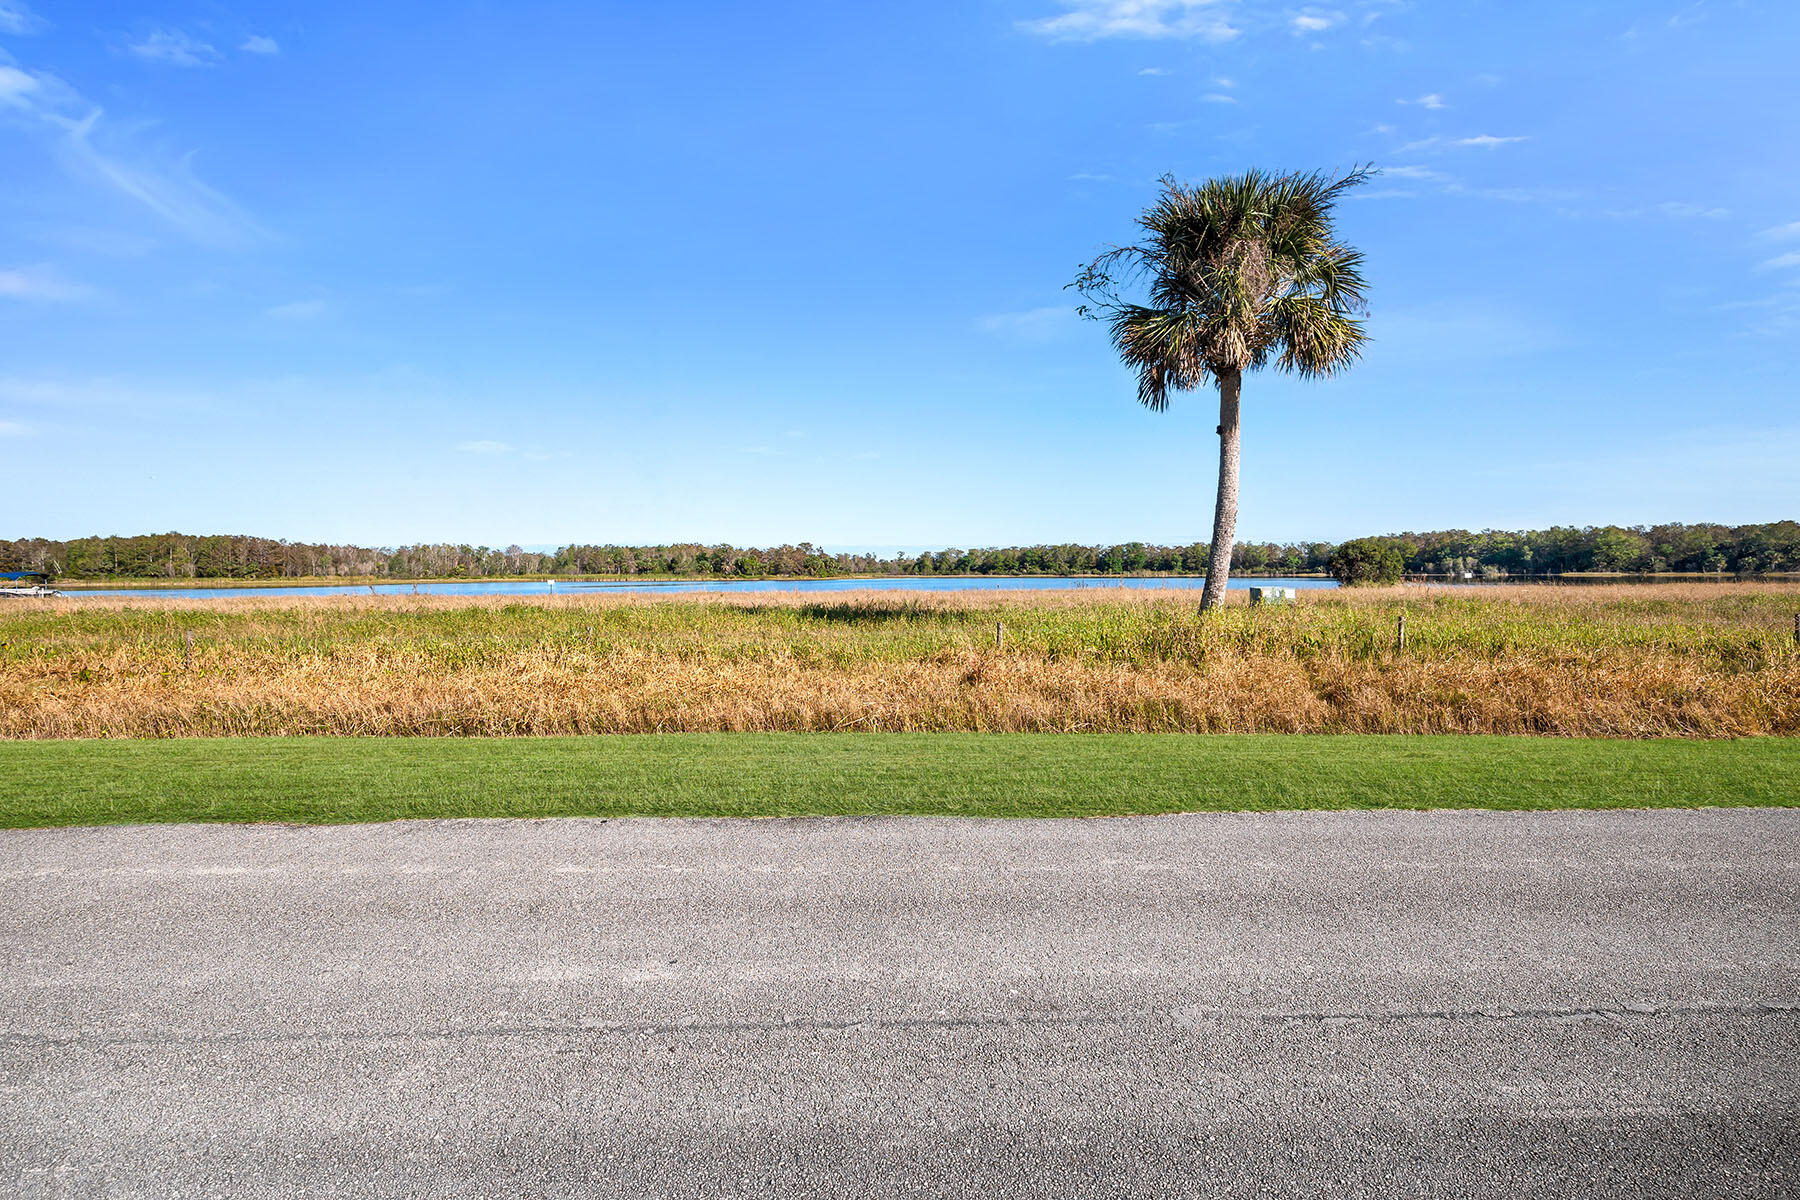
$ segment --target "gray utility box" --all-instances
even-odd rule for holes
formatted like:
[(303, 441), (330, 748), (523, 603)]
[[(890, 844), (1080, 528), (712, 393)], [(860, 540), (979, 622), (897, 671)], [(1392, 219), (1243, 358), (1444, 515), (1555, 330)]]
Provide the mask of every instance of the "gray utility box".
[(1292, 602), (1295, 597), (1295, 589), (1290, 587), (1250, 587), (1249, 592), (1252, 605), (1273, 604), (1284, 604)]

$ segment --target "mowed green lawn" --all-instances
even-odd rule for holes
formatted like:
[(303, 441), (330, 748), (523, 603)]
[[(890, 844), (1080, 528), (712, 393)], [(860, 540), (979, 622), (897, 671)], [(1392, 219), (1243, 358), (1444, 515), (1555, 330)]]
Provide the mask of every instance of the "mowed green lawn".
[(992, 734), (743, 734), (739, 733), (485, 739), (278, 738), (0, 742), (0, 827), (196, 821), (332, 823), (442, 817), (919, 815), (1011, 817), (1120, 815), (1192, 811), (1373, 808), (1535, 809), (1800, 804), (1800, 739), (1630, 741), (1459, 736), (1263, 736)]

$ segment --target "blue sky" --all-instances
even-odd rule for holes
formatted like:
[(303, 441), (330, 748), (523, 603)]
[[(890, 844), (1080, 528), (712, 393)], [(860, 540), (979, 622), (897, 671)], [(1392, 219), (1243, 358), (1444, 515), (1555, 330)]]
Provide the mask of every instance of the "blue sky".
[(1075, 319), (1065, 285), (1081, 261), (1130, 234), (1159, 177), (1375, 163), (1386, 173), (1341, 210), (1341, 232), (1369, 254), (1374, 345), (1354, 373), (1322, 384), (1262, 374), (1246, 380), (1242, 537), (1286, 540), (1425, 528), (1785, 518), (1800, 515), (1800, 6), (1784, 0), (1591, 2), (1062, 0), (747, 3), (94, 3), (0, 0), (0, 452), (41, 480), (6, 492), (0, 536), (223, 531), (360, 542), (813, 541), (835, 546), (1198, 540), (1210, 527), (1217, 397), (1194, 392), (1160, 415), (1141, 410), (1099, 327)]

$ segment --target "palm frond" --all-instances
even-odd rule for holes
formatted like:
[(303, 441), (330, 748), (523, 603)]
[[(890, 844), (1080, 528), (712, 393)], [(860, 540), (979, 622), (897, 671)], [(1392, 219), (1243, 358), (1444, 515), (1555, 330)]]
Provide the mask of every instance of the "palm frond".
[(1315, 296), (1344, 314), (1364, 312), (1367, 283), (1361, 271), (1364, 258), (1361, 252), (1334, 242), (1301, 264), (1293, 276), (1292, 283), (1294, 291)]
[(1111, 339), (1123, 362), (1139, 371), (1139, 401), (1156, 412), (1167, 408), (1169, 390), (1190, 390), (1205, 382), (1207, 369), (1200, 351), (1200, 335), (1204, 333), (1182, 311), (1129, 305), (1114, 314), (1110, 326)]
[(1280, 298), (1270, 308), (1266, 321), (1274, 335), (1268, 343), (1281, 349), (1276, 363), (1282, 370), (1310, 378), (1329, 376), (1353, 364), (1360, 356), (1362, 347), (1368, 339), (1361, 320), (1348, 316), (1316, 297), (1296, 294)]

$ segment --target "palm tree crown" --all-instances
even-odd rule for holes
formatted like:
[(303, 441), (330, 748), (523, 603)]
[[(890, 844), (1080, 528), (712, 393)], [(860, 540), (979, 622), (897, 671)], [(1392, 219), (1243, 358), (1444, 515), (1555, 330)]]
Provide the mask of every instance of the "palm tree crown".
[[(1364, 341), (1362, 254), (1334, 238), (1332, 208), (1343, 192), (1366, 181), (1373, 172), (1360, 168), (1335, 178), (1322, 173), (1270, 174), (1255, 170), (1189, 187), (1165, 176), (1161, 198), (1138, 219), (1147, 236), (1142, 243), (1114, 248), (1088, 265), (1072, 285), (1089, 301), (1080, 308), (1082, 315), (1105, 320), (1122, 359), (1139, 373), (1139, 400), (1156, 411), (1167, 407), (1169, 391), (1198, 388), (1209, 379), (1262, 367), (1273, 357), (1279, 368), (1309, 377), (1328, 375), (1354, 362)], [(1147, 304), (1122, 299), (1121, 288), (1142, 280), (1147, 286)]]
[[(1331, 210), (1343, 192), (1366, 181), (1374, 172), (1364, 167), (1335, 177), (1320, 172), (1277, 174), (1252, 171), (1188, 187), (1166, 176), (1158, 202), (1138, 218), (1147, 238), (1139, 244), (1115, 247), (1086, 266), (1071, 285), (1084, 295), (1081, 315), (1108, 322), (1112, 343), (1138, 376), (1138, 397), (1151, 410), (1165, 410), (1171, 390), (1188, 390), (1215, 381), (1220, 395), (1218, 497), (1201, 608), (1208, 611), (1223, 603), (1236, 529), (1239, 458), (1239, 400), (1242, 374), (1273, 362), (1281, 369), (1310, 377), (1329, 375), (1355, 362), (1365, 341), (1362, 255), (1335, 238)], [(1125, 298), (1123, 289), (1142, 283), (1146, 303)]]

